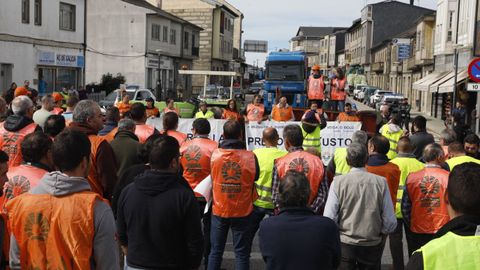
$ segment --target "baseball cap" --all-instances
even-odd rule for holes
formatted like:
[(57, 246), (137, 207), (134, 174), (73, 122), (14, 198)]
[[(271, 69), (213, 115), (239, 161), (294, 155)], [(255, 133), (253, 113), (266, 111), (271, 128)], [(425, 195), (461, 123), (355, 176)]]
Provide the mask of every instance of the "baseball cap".
[(19, 86), (21, 87), (17, 87), (14, 92), (14, 96), (16, 97), (24, 95), (29, 95), (30, 93), (31, 92), (27, 90), (24, 86)]
[(61, 101), (63, 100), (63, 96), (59, 93), (56, 93), (56, 92), (52, 94), (52, 98), (53, 97), (55, 102)]

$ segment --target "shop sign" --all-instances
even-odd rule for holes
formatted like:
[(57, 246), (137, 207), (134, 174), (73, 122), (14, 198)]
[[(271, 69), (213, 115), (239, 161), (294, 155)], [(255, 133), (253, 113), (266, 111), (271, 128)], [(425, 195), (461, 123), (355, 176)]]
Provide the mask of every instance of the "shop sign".
[(58, 53), (52, 52), (39, 51), (38, 54), (37, 64), (42, 65), (66, 66), (69, 67), (84, 67), (84, 56), (80, 55), (56, 54)]
[(39, 51), (38, 54), (37, 64), (42, 65), (55, 65), (55, 53), (53, 52), (49, 52)]
[(159, 63), (158, 58), (147, 58), (146, 65), (147, 68), (151, 68), (158, 69), (159, 64), (157, 63)]

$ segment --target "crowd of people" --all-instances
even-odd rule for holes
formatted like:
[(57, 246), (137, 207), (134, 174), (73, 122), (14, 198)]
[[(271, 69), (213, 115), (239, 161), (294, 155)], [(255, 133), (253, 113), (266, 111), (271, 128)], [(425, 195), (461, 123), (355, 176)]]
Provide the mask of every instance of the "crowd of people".
[[(248, 151), (243, 137), (243, 124), (269, 119), (258, 95), (242, 114), (237, 110), (235, 101), (229, 101), (221, 117), (227, 120), (223, 127), (223, 140), (219, 143), (210, 139), (211, 127), (208, 119), (214, 115), (203, 102), (192, 125), (193, 139), (178, 130), (179, 112), (172, 100), (168, 100), (166, 108), (160, 112), (151, 99), (143, 103), (130, 103), (127, 94), (104, 113), (96, 102), (58, 93), (43, 96), (40, 101), (25, 87), (14, 91), (12, 100), (0, 97), (0, 177), (3, 188), (1, 199), (0, 238), (2, 247), (0, 269), (98, 269), (197, 269), (203, 266), (210, 270), (221, 269), (227, 238), (231, 230), (235, 258), (235, 269), (249, 269), (253, 239), (258, 235), (261, 253), (267, 269), (380, 269), (382, 255), (388, 238), (394, 269), (448, 269), (474, 269), (479, 265), (480, 185), (479, 137), (472, 133), (459, 142), (454, 130), (444, 129), (438, 144), (426, 130), (426, 119), (420, 115), (413, 119), (411, 129), (404, 131), (397, 116), (382, 108), (377, 122), (379, 133), (368, 136), (364, 131), (355, 131), (350, 146), (336, 149), (329, 164), (322, 163), (320, 131), (326, 124), (326, 117), (321, 109), (323, 100), (320, 96), (313, 98), (299, 125), (290, 123), (284, 127), (282, 139), (275, 127), (263, 130), (264, 148)], [(285, 97), (280, 97), (269, 117), (289, 122), (295, 116)], [(351, 104), (339, 101), (339, 121), (360, 121)], [(159, 130), (145, 123), (148, 118), (163, 115), (163, 129)], [(407, 240), (409, 261), (404, 262), (403, 233)], [(198, 188), (211, 185), (211, 198)], [(281, 139), (286, 150), (278, 148)]]

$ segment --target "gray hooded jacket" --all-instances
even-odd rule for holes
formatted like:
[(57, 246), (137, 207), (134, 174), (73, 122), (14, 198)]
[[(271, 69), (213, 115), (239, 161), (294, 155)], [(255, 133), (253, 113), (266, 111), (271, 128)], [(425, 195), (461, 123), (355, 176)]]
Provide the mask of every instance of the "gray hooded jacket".
[[(116, 230), (115, 223), (112, 211), (109, 205), (102, 201), (98, 200), (94, 208), (94, 224), (95, 228), (94, 235), (93, 252), (91, 260), (91, 269), (100, 270), (115, 270), (120, 269), (119, 264), (118, 244), (115, 239)], [(29, 192), (32, 194), (49, 194), (55, 196), (63, 196), (74, 193), (91, 190), (90, 186), (85, 178), (77, 177), (70, 177), (57, 171), (46, 174), (41, 180), (38, 186), (34, 188)], [(20, 251), (16, 240), (12, 233), (10, 248), (10, 269), (21, 269), (20, 262)]]

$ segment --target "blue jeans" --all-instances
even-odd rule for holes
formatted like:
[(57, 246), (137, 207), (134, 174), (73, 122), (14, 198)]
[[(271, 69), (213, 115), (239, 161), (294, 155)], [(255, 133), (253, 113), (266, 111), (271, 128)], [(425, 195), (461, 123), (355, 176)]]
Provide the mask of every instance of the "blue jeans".
[(248, 270), (250, 266), (250, 254), (252, 242), (251, 235), (251, 229), (250, 225), (251, 215), (240, 218), (223, 218), (212, 214), (211, 221), (211, 230), (210, 234), (211, 244), (211, 249), (208, 262), (208, 270), (219, 270), (221, 266), (224, 251), (229, 229), (231, 228), (232, 232), (233, 242), (235, 254), (235, 270)]
[(344, 112), (345, 102), (345, 100), (340, 101), (339, 99), (338, 101), (334, 101), (334, 110), (341, 112)]

